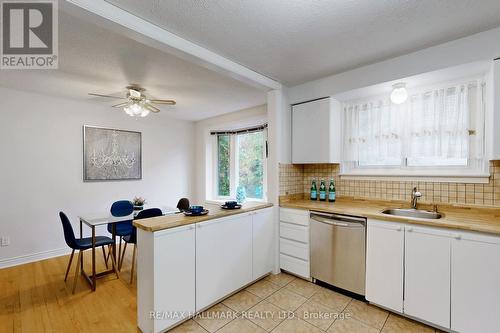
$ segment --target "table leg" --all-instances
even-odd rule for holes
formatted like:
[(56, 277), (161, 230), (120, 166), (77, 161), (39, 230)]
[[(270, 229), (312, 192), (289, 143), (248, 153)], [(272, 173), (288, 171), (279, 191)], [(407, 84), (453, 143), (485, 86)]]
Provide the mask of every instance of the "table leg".
[[(83, 252), (82, 250), (81, 257), (82, 258), (78, 257), (80, 258), (79, 262), (77, 262), (77, 265), (80, 265), (80, 271), (83, 272)], [(83, 238), (82, 220), (83, 219), (80, 219), (80, 238)]]
[(95, 226), (92, 226), (92, 290), (95, 291), (96, 289), (96, 275), (95, 256), (95, 247), (96, 243), (95, 230)]
[[(116, 228), (116, 223), (113, 223), (112, 226), (112, 238), (113, 242), (112, 246), (113, 252), (112, 250), (112, 255), (116, 262)], [(117, 267), (114, 267), (115, 270), (117, 270)]]

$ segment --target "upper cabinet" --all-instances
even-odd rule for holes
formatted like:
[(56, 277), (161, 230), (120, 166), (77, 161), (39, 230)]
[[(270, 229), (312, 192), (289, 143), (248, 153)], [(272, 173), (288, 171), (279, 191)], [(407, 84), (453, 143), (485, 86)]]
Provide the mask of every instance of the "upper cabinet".
[(297, 104), (292, 106), (292, 163), (300, 164), (309, 163), (340, 163), (341, 159), (342, 144), (341, 127), (341, 103), (334, 99), (328, 98)]
[(488, 113), (487, 120), (486, 124), (488, 133), (490, 137), (489, 139), (491, 147), (489, 148), (490, 154), (490, 159), (495, 160), (500, 159), (500, 59), (494, 61), (492, 73), (493, 77), (492, 88), (491, 90), (492, 96), (491, 100), (493, 101), (493, 107), (487, 108), (489, 112)]

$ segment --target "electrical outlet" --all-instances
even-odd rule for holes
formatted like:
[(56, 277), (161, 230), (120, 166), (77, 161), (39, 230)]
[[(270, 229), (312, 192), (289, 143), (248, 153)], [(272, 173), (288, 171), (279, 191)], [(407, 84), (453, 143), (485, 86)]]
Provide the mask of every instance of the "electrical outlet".
[(8, 236), (2, 236), (0, 239), (0, 245), (1, 247), (5, 247), (10, 245), (10, 237)]

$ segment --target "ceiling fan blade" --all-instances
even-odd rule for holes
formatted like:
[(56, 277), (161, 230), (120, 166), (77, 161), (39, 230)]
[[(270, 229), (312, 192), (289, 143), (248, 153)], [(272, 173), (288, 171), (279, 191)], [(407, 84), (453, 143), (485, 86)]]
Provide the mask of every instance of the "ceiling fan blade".
[(121, 103), (117, 104), (111, 106), (114, 107), (118, 108), (123, 107), (129, 104), (128, 100), (127, 102), (126, 102)]
[(170, 100), (156, 99), (152, 99), (154, 100), (150, 100), (149, 102), (157, 104), (176, 105), (176, 101), (174, 100)]
[(144, 103), (144, 107), (150, 111), (154, 112), (155, 113), (159, 113), (161, 110), (151, 105), (146, 103), (145, 105)]
[(125, 97), (113, 96), (100, 94), (94, 93), (88, 93), (88, 95), (100, 97), (110, 98), (119, 99), (125, 99)]

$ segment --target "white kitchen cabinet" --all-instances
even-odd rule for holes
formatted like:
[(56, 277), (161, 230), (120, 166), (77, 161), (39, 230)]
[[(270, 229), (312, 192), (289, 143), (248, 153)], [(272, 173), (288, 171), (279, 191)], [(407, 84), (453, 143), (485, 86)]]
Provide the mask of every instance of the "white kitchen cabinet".
[(366, 279), (366, 299), (371, 302), (400, 313), (403, 313), (403, 291), (404, 225), (397, 223), (372, 220), (368, 220), (367, 235)]
[(456, 332), (467, 333), (481, 332), (486, 333), (496, 333), (500, 331), (500, 237), (467, 232), (456, 232), (452, 241), (451, 268), (451, 329)]
[(500, 59), (496, 59), (492, 65), (492, 74), (493, 78), (491, 84), (487, 84), (488, 92), (492, 97), (488, 100), (493, 102), (492, 105), (486, 104), (486, 139), (490, 144), (486, 146), (488, 153), (489, 160), (500, 160)]
[(446, 328), (450, 328), (450, 265), (451, 235), (448, 231), (434, 228), (410, 226), (406, 226), (405, 241), (405, 279), (404, 312), (406, 314)]
[(333, 98), (325, 98), (319, 100), (297, 104), (292, 106), (292, 163), (340, 163), (341, 159), (342, 140), (341, 137), (341, 103)]
[(137, 272), (138, 325), (142, 332), (147, 333), (160, 332), (192, 316), (195, 310), (195, 226), (191, 225), (157, 232), (149, 232), (138, 229)]
[(203, 222), (196, 225), (196, 310), (199, 311), (216, 302), (222, 298), (244, 286), (252, 281), (252, 216), (247, 213)]
[(253, 256), (252, 279), (254, 280), (269, 273), (273, 270), (275, 249), (274, 214), (274, 208), (266, 208), (268, 209), (259, 210), (251, 213), (252, 218), (253, 250)]
[(280, 268), (288, 272), (302, 277), (308, 279), (310, 278), (310, 260), (309, 255), (310, 251), (309, 214), (309, 210), (302, 210), (286, 208), (280, 208)]

